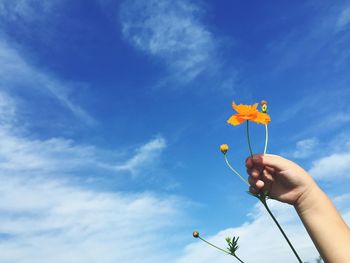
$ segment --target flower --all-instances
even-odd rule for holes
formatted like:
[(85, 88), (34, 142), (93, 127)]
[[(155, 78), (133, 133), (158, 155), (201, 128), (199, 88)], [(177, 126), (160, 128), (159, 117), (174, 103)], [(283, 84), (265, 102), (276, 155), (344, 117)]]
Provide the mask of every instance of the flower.
[(220, 147), (220, 151), (224, 154), (226, 154), (229, 148), (227, 144), (221, 144)]
[(200, 237), (199, 236), (199, 232), (198, 231), (194, 231), (193, 233), (193, 237), (196, 238)]
[(265, 100), (262, 100), (261, 103), (261, 109), (263, 113), (267, 113), (268, 110), (267, 103)]
[(270, 117), (268, 114), (259, 112), (257, 109), (258, 103), (256, 103), (252, 105), (244, 105), (242, 104), (236, 105), (234, 101), (232, 104), (233, 109), (238, 113), (233, 115), (226, 121), (230, 124), (234, 125), (234, 126), (238, 125), (242, 123), (246, 120), (248, 120), (261, 124), (268, 124), (270, 121)]

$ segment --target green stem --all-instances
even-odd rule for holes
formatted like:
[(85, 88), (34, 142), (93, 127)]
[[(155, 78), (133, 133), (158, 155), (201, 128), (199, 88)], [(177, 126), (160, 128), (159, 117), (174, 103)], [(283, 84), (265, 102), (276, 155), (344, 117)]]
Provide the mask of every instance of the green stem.
[(250, 152), (251, 157), (253, 157), (253, 153), (250, 141), (249, 128), (249, 120), (247, 120), (246, 123), (246, 129), (248, 144)]
[(218, 247), (202, 238), (199, 236), (198, 238), (204, 242), (217, 249), (227, 254), (231, 255), (231, 253), (219, 247)]
[(237, 171), (232, 167), (228, 161), (226, 154), (224, 154), (224, 158), (227, 165), (235, 174), (239, 176), (239, 177), (244, 183), (248, 185), (249, 188), (250, 185)]
[(265, 141), (264, 152), (262, 153), (266, 154), (267, 150), (268, 140), (268, 126), (269, 125), (265, 124)]
[(223, 249), (219, 247), (218, 247), (204, 239), (199, 236), (198, 238), (209, 245), (229, 255), (233, 256), (242, 263), (244, 263), (237, 255), (230, 253), (230, 252)]
[(269, 208), (267, 204), (265, 199), (263, 198), (259, 198), (259, 199), (262, 203), (277, 226), (285, 239), (292, 250), (294, 254), (297, 258), (299, 262), (300, 263), (302, 263), (302, 261), (296, 251), (293, 246), (289, 240), (287, 236), (280, 225), (277, 220), (272, 213)]
[(242, 263), (244, 263), (237, 255), (233, 255), (234, 257)]

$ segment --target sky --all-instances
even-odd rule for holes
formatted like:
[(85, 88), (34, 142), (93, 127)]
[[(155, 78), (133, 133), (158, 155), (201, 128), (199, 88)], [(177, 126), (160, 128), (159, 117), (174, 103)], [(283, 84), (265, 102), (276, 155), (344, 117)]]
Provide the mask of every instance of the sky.
[[(230, 144), (228, 159), (237, 170), (245, 174), (244, 160), (249, 155), (244, 126), (231, 127), (226, 121), (234, 112), (230, 103), (252, 104), (267, 99), (271, 118), (268, 152), (281, 155), (298, 163), (306, 169), (334, 202), (348, 224), (350, 220), (349, 168), (350, 164), (350, 1), (308, 1), (138, 0), (16, 0), (0, 0), (0, 261), (4, 263), (59, 262), (181, 263), (234, 262), (231, 257), (224, 255), (192, 237), (192, 231), (198, 230), (202, 236), (220, 246), (225, 247), (225, 236), (240, 236), (238, 255), (246, 262), (295, 262), (294, 256), (267, 214), (257, 200), (246, 193), (246, 187), (225, 165), (219, 146), (223, 143)], [(270, 200), (269, 204), (304, 261), (314, 262), (318, 255), (293, 207)], [(262, 153), (265, 133), (263, 125), (250, 125), (254, 153)]]

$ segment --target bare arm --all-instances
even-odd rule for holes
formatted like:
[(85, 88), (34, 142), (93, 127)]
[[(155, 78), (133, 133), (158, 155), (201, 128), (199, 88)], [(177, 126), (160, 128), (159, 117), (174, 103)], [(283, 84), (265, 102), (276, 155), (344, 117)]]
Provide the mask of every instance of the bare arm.
[(327, 196), (317, 185), (307, 172), (295, 163), (276, 155), (255, 155), (254, 158), (248, 158), (246, 163), (248, 172), (250, 176), (249, 181), (252, 186), (250, 190), (254, 192), (262, 190), (269, 190), (270, 196), (275, 199), (290, 204), (294, 206), (303, 223), (319, 252), (325, 261), (331, 263), (350, 263), (350, 231), (348, 227), (333, 204)]
[(323, 259), (327, 262), (333, 263), (350, 262), (350, 230), (331, 201), (319, 187), (315, 185), (309, 192), (299, 198), (298, 202), (294, 206), (315, 245), (320, 253)]

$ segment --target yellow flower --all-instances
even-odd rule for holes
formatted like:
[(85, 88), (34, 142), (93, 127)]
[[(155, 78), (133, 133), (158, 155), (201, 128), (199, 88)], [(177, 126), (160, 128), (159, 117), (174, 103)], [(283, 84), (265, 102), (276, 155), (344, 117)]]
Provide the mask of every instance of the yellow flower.
[(226, 154), (229, 148), (227, 144), (221, 144), (220, 147), (220, 151), (224, 154)]
[(257, 109), (258, 103), (257, 103), (253, 105), (244, 105), (242, 104), (236, 105), (234, 101), (232, 104), (233, 109), (238, 113), (233, 115), (226, 121), (230, 124), (234, 125), (234, 126), (238, 125), (242, 123), (246, 120), (249, 120), (257, 123), (264, 124), (268, 124), (270, 121), (270, 117), (268, 114), (259, 112)]

